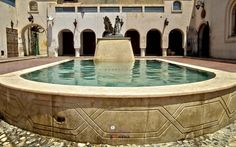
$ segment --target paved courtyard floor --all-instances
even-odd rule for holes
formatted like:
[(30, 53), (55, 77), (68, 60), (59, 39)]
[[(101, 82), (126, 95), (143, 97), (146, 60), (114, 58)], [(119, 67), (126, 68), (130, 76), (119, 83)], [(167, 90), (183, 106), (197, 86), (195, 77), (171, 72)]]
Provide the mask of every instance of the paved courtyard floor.
[[(65, 57), (61, 56), (63, 57), (49, 58), (45, 57), (37, 58), (30, 58), (32, 57), (24, 58), (20, 58), (18, 61), (16, 57), (15, 60), (9, 59), (0, 60), (0, 74), (2, 74), (12, 72), (19, 70), (37, 66), (54, 62), (59, 61), (70, 58), (74, 59), (71, 57)], [(176, 57), (157, 57), (160, 58), (178, 62), (184, 63), (201, 66), (225, 71), (232, 72), (236, 72), (236, 61), (230, 60), (221, 60), (213, 59), (215, 60), (205, 59), (190, 58)], [(86, 57), (80, 57), (83, 58), (88, 58)]]
[[(30, 146), (34, 147), (35, 146), (52, 147), (50, 146), (59, 147), (68, 146), (77, 147), (75, 146), (82, 147), (91, 147), (93, 146), (100, 147), (111, 146), (109, 145), (98, 145), (87, 143), (80, 143), (72, 142), (51, 137), (44, 136), (32, 133), (21, 129), (11, 125), (1, 120), (1, 114), (0, 117), (0, 147), (13, 147)], [(228, 147), (226, 146), (232, 147), (236, 147), (236, 121), (229, 125), (214, 133), (195, 138), (194, 139), (184, 140), (174, 142), (158, 144), (154, 144), (136, 145), (132, 144), (122, 145), (123, 146), (130, 146), (134, 147), (138, 146), (147, 147), (192, 147)], [(49, 58), (44, 57), (42, 58), (23, 58), (19, 59), (19, 58), (8, 60), (0, 60), (0, 74), (3, 74), (32, 67), (54, 62), (66, 59), (69, 57), (65, 57)], [(208, 60), (192, 58), (174, 57), (160, 57), (163, 59), (184, 63), (206, 67), (225, 71), (232, 72), (236, 72), (236, 61), (230, 60), (229, 61), (223, 60), (212, 60), (206, 59)]]

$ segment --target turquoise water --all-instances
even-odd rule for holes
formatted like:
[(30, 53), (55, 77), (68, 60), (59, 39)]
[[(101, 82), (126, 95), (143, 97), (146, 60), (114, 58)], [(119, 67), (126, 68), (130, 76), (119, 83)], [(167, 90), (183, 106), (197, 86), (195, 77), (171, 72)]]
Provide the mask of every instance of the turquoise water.
[(29, 80), (47, 83), (69, 85), (94, 86), (119, 87), (131, 87), (154, 86), (173, 85), (197, 82), (207, 80), (213, 78), (215, 75), (212, 73), (198, 70), (158, 61), (154, 60), (137, 60), (133, 63), (116, 63), (110, 62), (96, 63), (92, 60), (75, 60), (67, 62), (58, 65), (46, 68), (22, 75), (22, 77)]

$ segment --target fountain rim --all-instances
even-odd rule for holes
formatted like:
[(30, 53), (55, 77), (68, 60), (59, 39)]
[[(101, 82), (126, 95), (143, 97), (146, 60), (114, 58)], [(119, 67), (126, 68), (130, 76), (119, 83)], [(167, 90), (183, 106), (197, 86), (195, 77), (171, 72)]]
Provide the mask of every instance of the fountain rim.
[[(193, 65), (176, 62), (163, 59), (151, 58), (141, 58), (138, 60), (155, 60), (159, 61), (166, 62), (178, 65), (206, 71), (215, 73), (215, 77), (211, 79), (199, 82), (185, 84), (175, 85), (160, 86), (136, 87), (106, 87), (86, 86), (68, 85), (64, 85), (45, 83), (32, 81), (22, 78), (21, 75), (27, 73), (44, 68), (56, 65), (65, 62), (72, 60), (70, 59), (39, 66), (18, 71), (2, 75), (0, 75), (0, 84), (11, 89), (21, 90), (22, 91), (44, 94), (67, 96), (87, 97), (94, 98), (148, 98), (167, 97), (171, 97), (192, 95), (209, 93), (217, 91), (225, 90), (233, 88), (236, 88), (236, 73), (232, 73)], [(85, 59), (77, 59), (80, 60), (87, 60), (91, 58), (87, 58)]]

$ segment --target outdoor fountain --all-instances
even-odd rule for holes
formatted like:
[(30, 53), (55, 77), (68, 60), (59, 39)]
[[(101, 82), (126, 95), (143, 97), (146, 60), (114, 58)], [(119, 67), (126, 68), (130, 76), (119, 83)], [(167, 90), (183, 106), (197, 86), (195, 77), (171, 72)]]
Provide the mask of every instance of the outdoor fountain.
[(5, 121), (19, 127), (36, 133), (65, 139), (80, 142), (88, 142), (98, 144), (148, 144), (175, 141), (195, 137), (216, 131), (236, 120), (236, 74), (185, 64), (178, 63), (156, 58), (152, 58), (142, 59), (135, 61), (129, 39), (123, 37), (120, 32), (123, 22), (118, 16), (113, 30), (106, 16), (104, 20), (106, 31), (104, 38), (99, 39), (94, 60), (81, 59), (73, 60), (66, 60), (6, 74), (0, 76), (0, 112), (3, 116)]
[(123, 37), (123, 36), (120, 32), (123, 25), (123, 20), (119, 18), (119, 16), (116, 17), (114, 28), (113, 28), (111, 23), (108, 17), (106, 16), (105, 15), (104, 20), (105, 30), (104, 37), (98, 39), (97, 47), (95, 53), (94, 60), (97, 61), (107, 61), (130, 62), (134, 62), (134, 56), (132, 46), (130, 40), (131, 39), (127, 37)]

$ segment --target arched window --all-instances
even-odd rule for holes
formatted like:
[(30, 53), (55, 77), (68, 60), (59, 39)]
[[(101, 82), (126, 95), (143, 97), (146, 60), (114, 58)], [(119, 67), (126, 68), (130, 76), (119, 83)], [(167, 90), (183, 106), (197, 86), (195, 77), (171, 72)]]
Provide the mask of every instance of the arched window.
[(182, 10), (182, 5), (180, 1), (174, 1), (173, 5), (173, 9), (174, 11), (178, 11)]
[(35, 1), (30, 1), (29, 3), (29, 7), (30, 11), (38, 11), (38, 3)]
[(226, 10), (225, 28), (226, 29), (225, 34), (225, 38), (226, 42), (236, 42), (236, 1), (234, 0), (229, 0), (228, 4), (225, 10)]
[(232, 36), (236, 36), (236, 5), (235, 3), (232, 13)]

